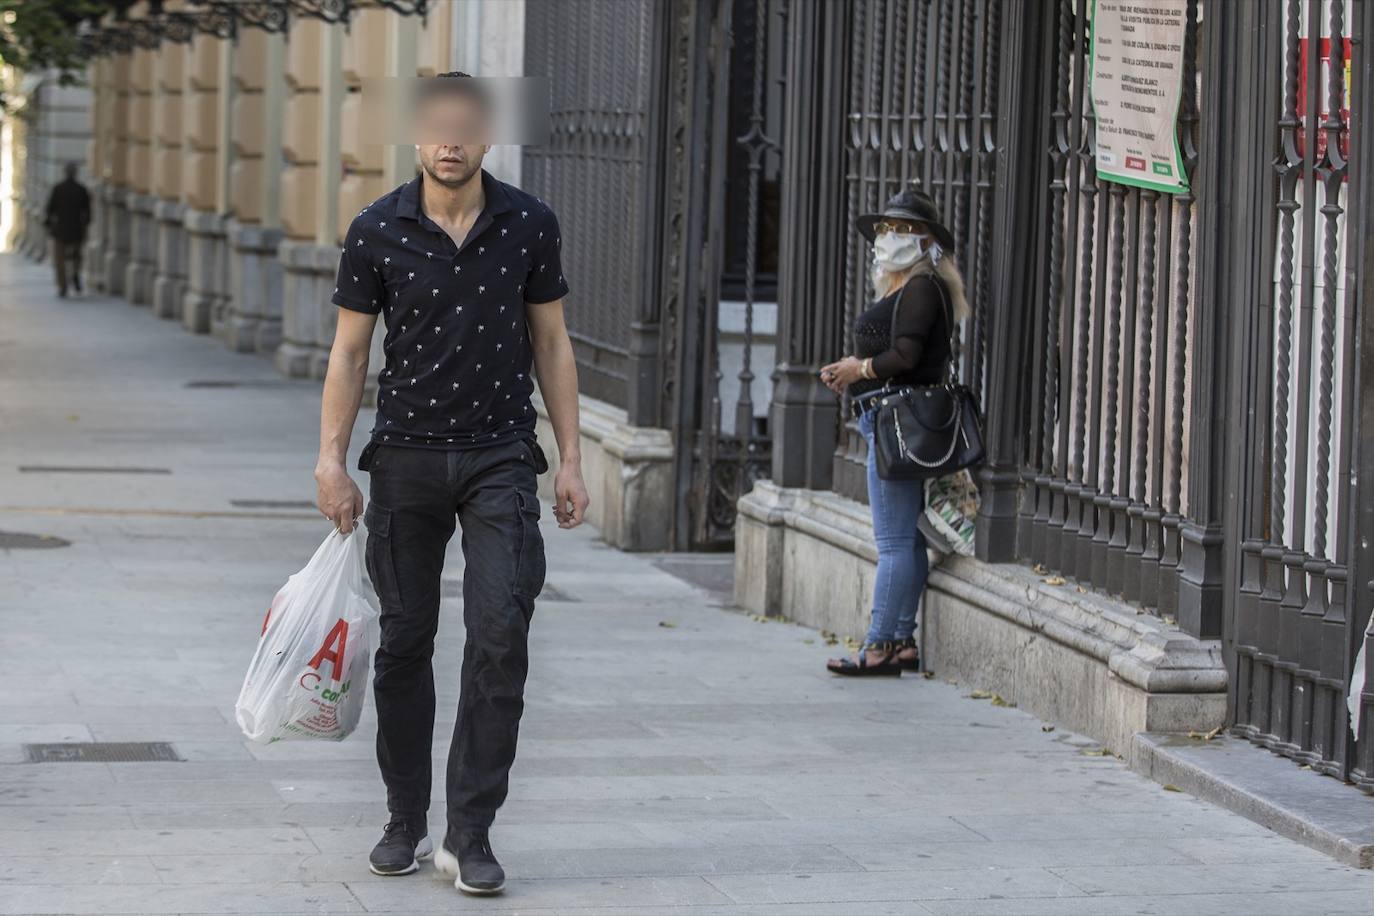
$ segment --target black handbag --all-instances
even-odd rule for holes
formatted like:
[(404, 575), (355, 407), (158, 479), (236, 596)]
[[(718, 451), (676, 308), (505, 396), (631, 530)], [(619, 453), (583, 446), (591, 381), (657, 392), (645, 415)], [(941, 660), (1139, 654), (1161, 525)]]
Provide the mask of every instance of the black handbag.
[[(944, 385), (885, 388), (872, 397), (874, 411), (874, 445), (879, 478), (889, 480), (937, 478), (951, 474), (981, 462), (985, 452), (977, 398), (968, 387), (958, 382), (954, 370), (954, 318), (943, 283), (935, 282), (946, 310), (947, 326), (951, 334), (950, 357), (946, 365), (946, 380)], [(893, 307), (892, 338), (895, 342), (897, 312), (903, 297), (899, 296)]]

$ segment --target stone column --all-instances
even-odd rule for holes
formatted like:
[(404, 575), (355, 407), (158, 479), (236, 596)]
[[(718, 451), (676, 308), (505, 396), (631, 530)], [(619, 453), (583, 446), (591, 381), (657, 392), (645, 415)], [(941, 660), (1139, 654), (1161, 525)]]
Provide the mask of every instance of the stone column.
[(109, 141), (102, 153), (102, 202), (103, 234), (108, 241), (100, 256), (104, 290), (111, 295), (122, 296), (127, 294), (125, 269), (129, 261), (131, 249), (131, 214), (128, 206), (130, 167), (130, 149), (129, 126), (132, 105), (130, 88), (132, 64), (131, 55), (121, 54), (109, 58), (106, 71), (110, 82), (107, 134)]
[(106, 240), (104, 233), (104, 158), (109, 139), (106, 131), (110, 101), (108, 58), (96, 58), (87, 69), (91, 95), (88, 116), (90, 138), (87, 160), (88, 187), (91, 197), (92, 214), (82, 259), (86, 286), (92, 290), (104, 292), (104, 271), (98, 268)]
[(827, 489), (831, 486), (838, 408), (835, 397), (819, 382), (819, 368), (843, 352), (844, 265), (841, 257), (815, 257), (815, 252), (844, 252), (851, 227), (845, 213), (844, 172), (844, 66), (848, 45), (846, 15), (837, 5), (814, 4), (798, 10), (788, 18), (789, 42), (799, 53), (789, 54), (789, 82), (783, 151), (782, 233), (779, 300), (778, 357), (771, 408), (773, 437), (771, 479), (780, 486)]
[[(342, 240), (352, 219), (368, 204), (410, 177), (414, 169), (414, 153), (412, 145), (382, 144), (383, 138), (377, 136), (362, 119), (361, 83), (368, 79), (414, 75), (415, 60), (414, 47), (415, 23), (412, 18), (388, 15), (378, 9), (363, 12), (344, 42), (342, 60), (346, 91), (342, 101), (340, 119), (340, 145), (342, 172), (336, 228), (337, 239)], [(381, 343), (384, 337), (384, 325), (379, 320), (370, 355), (371, 370), (365, 379), (363, 403), (368, 406), (376, 405), (376, 369), (384, 360)], [(336, 308), (326, 303), (331, 319), (321, 323), (321, 345), (326, 352), (331, 344), (337, 317)], [(396, 53), (408, 46), (411, 52), (408, 57)], [(397, 66), (404, 59), (409, 66)]]
[(155, 85), (154, 74), (155, 51), (136, 49), (132, 54), (128, 127), (129, 145), (129, 191), (127, 203), (130, 214), (130, 253), (125, 267), (124, 288), (125, 295), (132, 304), (150, 304), (156, 257), (155, 198), (152, 194), (153, 122)]
[[(1024, 242), (1040, 233), (1039, 216), (1043, 211), (1036, 179), (1002, 181), (994, 188), (992, 251), (999, 253), (991, 284), (985, 440), (988, 458), (975, 473), (982, 493), (976, 532), (977, 558), (989, 562), (1008, 562), (1017, 559), (1018, 506), (1022, 491), (1019, 468), (1026, 425), (1031, 414), (1025, 401), (1032, 386), (1033, 362), (1027, 342), (1033, 335), (1033, 316), (1025, 305), (1027, 289), (1035, 288), (1036, 252)], [(1053, 9), (1040, 4), (1010, 4), (1001, 20), (998, 146), (1004, 151), (998, 162), (1029, 163), (1050, 143), (1045, 128), (1047, 120), (1038, 116), (1042, 88), (1026, 76), (1037, 64), (1046, 29), (1053, 26)]]
[(22, 210), (21, 229), (16, 246), (18, 252), (31, 259), (42, 261), (46, 254), (46, 235), (43, 209), (38, 203), (46, 178), (47, 155), (45, 150), (46, 140), (44, 129), (46, 114), (44, 110), (44, 88), (41, 84), (34, 87), (25, 95), (18, 95), (27, 122), (24, 137), (24, 164), (19, 192), (19, 203)]
[(159, 47), (154, 68), (155, 87), (152, 190), (155, 201), (154, 207), (155, 259), (152, 299), (154, 313), (163, 318), (181, 318), (186, 285), (187, 238), (185, 228), (185, 205), (183, 201), (183, 140), (184, 124), (183, 85), (185, 81), (186, 46), (168, 42)]
[(423, 77), (432, 77), (439, 73), (457, 69), (452, 65), (456, 11), (454, 2), (433, 5), (422, 22), (417, 23), (416, 36), (417, 45), (414, 60), (416, 75)]
[[(382, 58), (386, 76), (399, 79), (411, 79), (416, 78), (420, 44), (419, 25), (415, 18), (392, 16), (386, 24)], [(389, 189), (409, 180), (414, 176), (416, 168), (416, 155), (413, 143), (390, 143), (381, 149), (382, 184)], [(341, 239), (346, 228), (347, 223), (339, 229)], [(426, 47), (432, 47), (432, 42), (426, 42)], [(370, 47), (366, 52), (373, 53)]]
[[(222, 310), (227, 293), (224, 282), (226, 256), (225, 219), (219, 208), (219, 165), (222, 151), (229, 142), (221, 117), (221, 96), (225, 89), (223, 70), (235, 51), (228, 41), (202, 34), (195, 39), (185, 75), (183, 141), (186, 157), (182, 179), (182, 195), (186, 205), (183, 222), (188, 241), (187, 280), (178, 311), (184, 326), (196, 333), (215, 331), (215, 315)], [(255, 30), (249, 30), (240, 40), (240, 49), (250, 47)]]
[[(282, 262), (282, 342), (276, 351), (276, 364), (285, 376), (310, 376), (315, 368), (324, 309), (334, 285), (328, 262), (335, 259), (321, 254), (316, 239), (319, 234), (320, 158), (327, 143), (338, 147), (334, 137), (322, 137), (327, 115), (324, 110), (322, 61), (331, 54), (324, 44), (335, 30), (318, 21), (296, 21), (291, 28), (290, 50), (286, 62), (286, 130), (282, 137), (282, 241), (277, 248)], [(329, 255), (338, 255), (332, 245)]]
[(282, 290), (283, 278), (278, 249), (281, 240), (280, 209), (286, 46), (282, 35), (259, 33), (252, 48), (241, 47), (232, 64), (232, 164), (228, 167), (224, 206), (228, 215), (230, 304), (225, 341), (234, 350), (275, 353), (281, 343)]

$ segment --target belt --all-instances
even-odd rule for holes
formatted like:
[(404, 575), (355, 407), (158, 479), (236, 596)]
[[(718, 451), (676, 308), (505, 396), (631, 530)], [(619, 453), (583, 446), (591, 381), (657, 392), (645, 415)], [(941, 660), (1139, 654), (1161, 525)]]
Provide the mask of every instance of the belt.
[(856, 420), (866, 411), (872, 409), (876, 406), (876, 401), (887, 392), (881, 390), (868, 392), (851, 400), (850, 405), (853, 416)]

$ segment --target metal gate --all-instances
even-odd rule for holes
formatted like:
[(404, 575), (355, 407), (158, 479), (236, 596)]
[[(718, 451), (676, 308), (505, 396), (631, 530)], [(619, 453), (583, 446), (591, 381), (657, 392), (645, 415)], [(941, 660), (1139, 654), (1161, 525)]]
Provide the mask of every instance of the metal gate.
[[(756, 307), (762, 295), (773, 296), (776, 285), (782, 123), (787, 45), (785, 38), (789, 0), (678, 0), (672, 3), (668, 150), (686, 160), (673, 163), (667, 176), (668, 206), (664, 221), (670, 226), (663, 253), (666, 281), (662, 321), (673, 332), (664, 339), (668, 402), (665, 406), (677, 447), (675, 509), (672, 543), (677, 548), (727, 548), (733, 543), (736, 503), (770, 468), (768, 419), (756, 399)], [(738, 299), (738, 364), (727, 381), (722, 361), (722, 298)], [(734, 391), (734, 403), (724, 403), (726, 389)]]
[[(1352, 660), (1369, 614), (1369, 585), (1350, 581), (1350, 565), (1357, 543), (1374, 535), (1355, 515), (1357, 495), (1374, 483), (1355, 464), (1359, 410), (1372, 394), (1358, 385), (1356, 371), (1362, 304), (1356, 294), (1360, 229), (1351, 193), (1363, 177), (1351, 162), (1352, 104), (1353, 51), (1360, 56), (1358, 6), (1346, 0), (1286, 0), (1266, 4), (1274, 77), (1265, 114), (1275, 126), (1266, 226), (1262, 227), (1268, 268), (1249, 378), (1249, 407), (1259, 419), (1241, 445), (1253, 474), (1242, 489), (1238, 517), (1240, 579), (1233, 634), (1235, 730), (1252, 741), (1330, 775), (1352, 778), (1374, 791), (1374, 741), (1365, 732), (1363, 765), (1358, 766), (1346, 705)], [(1374, 445), (1366, 429), (1362, 445), (1367, 453)], [(1363, 703), (1366, 721), (1372, 698), (1366, 692)]]

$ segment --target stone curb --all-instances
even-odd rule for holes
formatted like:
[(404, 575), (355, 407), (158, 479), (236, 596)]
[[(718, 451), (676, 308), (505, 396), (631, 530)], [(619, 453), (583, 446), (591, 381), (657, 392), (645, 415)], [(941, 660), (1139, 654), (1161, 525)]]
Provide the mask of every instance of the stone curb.
[(1374, 868), (1374, 799), (1322, 775), (1300, 769), (1297, 765), (1237, 738), (1223, 736), (1208, 742), (1170, 734), (1139, 733), (1134, 737), (1131, 761), (1134, 770), (1164, 785), (1171, 785), (1196, 797), (1228, 809), (1278, 833), (1357, 868)]

